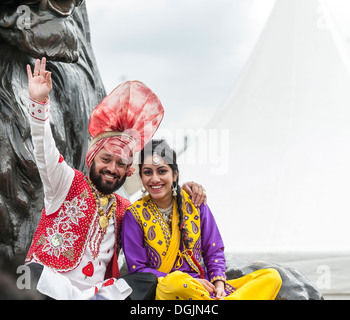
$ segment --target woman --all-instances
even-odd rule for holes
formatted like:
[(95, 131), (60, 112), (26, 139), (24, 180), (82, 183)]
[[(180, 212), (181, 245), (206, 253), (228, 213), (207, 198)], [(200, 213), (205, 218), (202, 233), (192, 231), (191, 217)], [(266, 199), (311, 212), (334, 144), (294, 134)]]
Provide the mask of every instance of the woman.
[[(148, 194), (128, 208), (124, 216), (122, 231), (122, 242), (129, 273), (140, 272), (151, 272), (158, 276), (158, 283), (156, 293), (156, 299), (162, 300), (189, 299), (198, 300), (221, 299), (275, 299), (281, 285), (281, 279), (277, 271), (273, 269), (265, 269), (256, 271), (241, 278), (227, 281), (225, 274), (225, 266), (224, 245), (213, 216), (208, 206), (203, 203), (199, 208), (194, 206), (189, 195), (179, 187), (179, 172), (176, 160), (176, 154), (164, 140), (153, 140), (143, 149), (139, 166), (142, 183)], [(202, 257), (206, 267), (206, 272), (200, 264)]]

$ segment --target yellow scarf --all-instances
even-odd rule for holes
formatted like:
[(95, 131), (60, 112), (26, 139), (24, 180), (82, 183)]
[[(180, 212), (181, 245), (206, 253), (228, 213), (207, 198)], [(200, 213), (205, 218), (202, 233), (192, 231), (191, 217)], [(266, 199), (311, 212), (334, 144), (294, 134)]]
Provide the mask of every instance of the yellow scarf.
[(165, 273), (169, 273), (172, 269), (175, 263), (176, 258), (179, 250), (181, 237), (180, 231), (178, 226), (179, 220), (179, 214), (178, 214), (176, 201), (175, 200), (173, 204), (172, 223), (172, 235), (168, 249), (167, 253), (163, 259), (162, 263), (158, 270)]
[[(149, 266), (154, 268), (162, 272), (169, 273), (174, 267), (179, 268), (182, 264), (184, 257), (194, 271), (199, 272), (198, 268), (190, 257), (191, 252), (197, 256), (197, 261), (200, 260), (200, 230), (200, 214), (198, 209), (193, 205), (189, 196), (186, 192), (182, 191), (183, 202), (182, 203), (182, 208), (184, 215), (184, 220), (185, 226), (189, 232), (188, 237), (192, 239), (191, 248), (182, 252), (179, 251), (180, 246), (181, 236), (178, 225), (179, 221), (179, 215), (177, 209), (177, 205), (176, 201), (173, 202), (172, 225), (172, 234), (169, 229), (156, 205), (152, 200), (149, 195), (135, 202), (129, 209), (144, 232), (144, 243), (147, 253)], [(192, 252), (197, 248), (196, 253)]]

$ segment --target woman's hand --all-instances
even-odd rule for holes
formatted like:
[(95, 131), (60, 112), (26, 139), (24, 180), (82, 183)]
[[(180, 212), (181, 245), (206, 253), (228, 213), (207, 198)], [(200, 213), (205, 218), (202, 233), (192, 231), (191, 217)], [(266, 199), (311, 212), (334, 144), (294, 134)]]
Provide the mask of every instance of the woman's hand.
[(215, 291), (215, 287), (212, 283), (205, 279), (196, 279), (209, 293), (213, 293)]
[(215, 299), (219, 300), (226, 296), (225, 289), (225, 282), (221, 280), (218, 280), (214, 282), (214, 284), (205, 279), (195, 279), (210, 293), (214, 293), (215, 295)]
[(218, 280), (214, 282), (215, 289), (216, 299), (219, 300), (225, 297), (226, 296), (225, 289), (225, 282), (221, 280)]
[(192, 181), (190, 182), (185, 182), (187, 183), (183, 184), (182, 189), (192, 197), (192, 203), (198, 208), (203, 202), (205, 206), (206, 205), (207, 197), (206, 192), (203, 186), (199, 184)]
[(33, 74), (32, 73), (30, 65), (27, 65), (28, 85), (29, 94), (30, 98), (38, 102), (44, 102), (48, 100), (49, 93), (52, 89), (51, 72), (46, 71), (46, 59), (45, 57), (40, 61), (38, 58), (36, 61)]

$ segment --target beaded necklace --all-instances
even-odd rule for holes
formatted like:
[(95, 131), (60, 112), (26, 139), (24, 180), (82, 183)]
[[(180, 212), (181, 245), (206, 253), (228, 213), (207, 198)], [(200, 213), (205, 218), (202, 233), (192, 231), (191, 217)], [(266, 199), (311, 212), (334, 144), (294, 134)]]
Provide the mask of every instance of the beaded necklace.
[(109, 210), (105, 213), (103, 209), (104, 206), (105, 208), (108, 204), (110, 199), (115, 198), (114, 194), (111, 194), (105, 195), (99, 192), (96, 187), (91, 181), (92, 180), (88, 179), (88, 182), (90, 186), (93, 196), (97, 205), (98, 212), (100, 217), (99, 220), (99, 224), (101, 228), (105, 230), (108, 226), (109, 225), (109, 221), (116, 211), (117, 200), (115, 199)]
[(173, 205), (173, 201), (170, 206), (167, 208), (163, 209), (158, 207), (159, 212), (162, 214), (163, 218), (163, 219), (167, 224), (171, 233), (172, 229), (172, 217)]

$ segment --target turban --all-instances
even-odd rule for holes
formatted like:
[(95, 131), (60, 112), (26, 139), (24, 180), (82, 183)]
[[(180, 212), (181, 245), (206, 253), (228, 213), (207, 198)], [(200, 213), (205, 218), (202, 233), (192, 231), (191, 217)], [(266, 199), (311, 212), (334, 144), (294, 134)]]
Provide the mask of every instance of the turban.
[(160, 101), (156, 95), (145, 85), (141, 82), (137, 81), (129, 81), (120, 85), (116, 88), (106, 97), (101, 102), (92, 112), (88, 129), (92, 139), (90, 143), (86, 157), (86, 163), (89, 169), (92, 162), (98, 152), (104, 148), (110, 153), (120, 156), (130, 167), (132, 163), (135, 152), (140, 151), (148, 141), (150, 141), (160, 124), (163, 118), (164, 110)]

